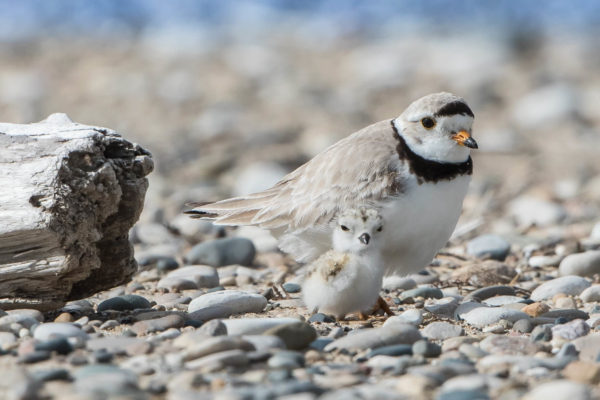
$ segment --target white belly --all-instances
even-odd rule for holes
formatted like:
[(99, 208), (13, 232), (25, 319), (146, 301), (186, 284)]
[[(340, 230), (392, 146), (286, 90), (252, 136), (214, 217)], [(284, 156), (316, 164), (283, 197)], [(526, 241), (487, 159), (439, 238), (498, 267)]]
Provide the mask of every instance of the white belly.
[(441, 181), (437, 183), (424, 183), (419, 185), (415, 182), (398, 198), (383, 206), (385, 241), (383, 249), (383, 257), (387, 275), (397, 274), (404, 275), (417, 272), (427, 265), (433, 258), (439, 249), (444, 246), (453, 232), (461, 212), (463, 199), (466, 194), (470, 180), (470, 176), (461, 176), (449, 181)]

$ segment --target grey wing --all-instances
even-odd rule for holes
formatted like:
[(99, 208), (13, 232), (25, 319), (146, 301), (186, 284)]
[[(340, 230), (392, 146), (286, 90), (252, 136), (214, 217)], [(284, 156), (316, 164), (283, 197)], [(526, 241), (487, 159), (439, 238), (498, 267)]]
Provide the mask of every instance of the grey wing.
[[(203, 205), (190, 211), (200, 217), (212, 218), (217, 225), (254, 225), (281, 233), (286, 232), (298, 231), (329, 223), (339, 210), (379, 201), (399, 193), (402, 185), (398, 170), (399, 162), (395, 150), (395, 142), (389, 121), (382, 121), (364, 129), (338, 142), (286, 176), (273, 187), (262, 192)], [(380, 129), (387, 129), (389, 133), (383, 134)]]

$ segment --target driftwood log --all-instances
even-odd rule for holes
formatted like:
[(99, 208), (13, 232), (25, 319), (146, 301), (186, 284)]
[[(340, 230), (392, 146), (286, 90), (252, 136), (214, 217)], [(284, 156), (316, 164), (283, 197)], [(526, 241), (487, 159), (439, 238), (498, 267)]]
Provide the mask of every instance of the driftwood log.
[(154, 169), (150, 153), (139, 146), (129, 142), (112, 130), (73, 123), (65, 114), (53, 114), (42, 122), (26, 125), (0, 123), (0, 309), (27, 307), (47, 310), (59, 307), (66, 301), (85, 297), (128, 281), (137, 268), (127, 233), (140, 216), (148, 183), (145, 177)]

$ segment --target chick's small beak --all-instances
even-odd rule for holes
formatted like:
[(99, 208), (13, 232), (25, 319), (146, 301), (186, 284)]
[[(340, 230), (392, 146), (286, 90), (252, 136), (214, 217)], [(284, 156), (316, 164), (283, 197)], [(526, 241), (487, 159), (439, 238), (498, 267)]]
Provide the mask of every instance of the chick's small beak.
[(459, 145), (468, 147), (473, 149), (477, 149), (478, 147), (477, 143), (471, 136), (467, 131), (463, 130), (461, 131), (460, 131), (456, 134), (452, 136), (452, 139), (456, 141)]
[(370, 235), (367, 233), (363, 233), (363, 234), (359, 236), (359, 239), (363, 244), (368, 245), (370, 240)]

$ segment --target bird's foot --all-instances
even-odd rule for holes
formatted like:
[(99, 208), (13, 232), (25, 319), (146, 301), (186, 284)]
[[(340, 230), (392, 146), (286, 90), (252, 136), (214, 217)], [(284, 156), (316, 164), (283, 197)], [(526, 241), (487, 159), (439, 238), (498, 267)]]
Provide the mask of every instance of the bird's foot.
[(392, 316), (395, 315), (385, 300), (380, 296), (379, 296), (376, 304), (376, 308), (375, 312), (378, 309), (382, 309), (388, 316)]

